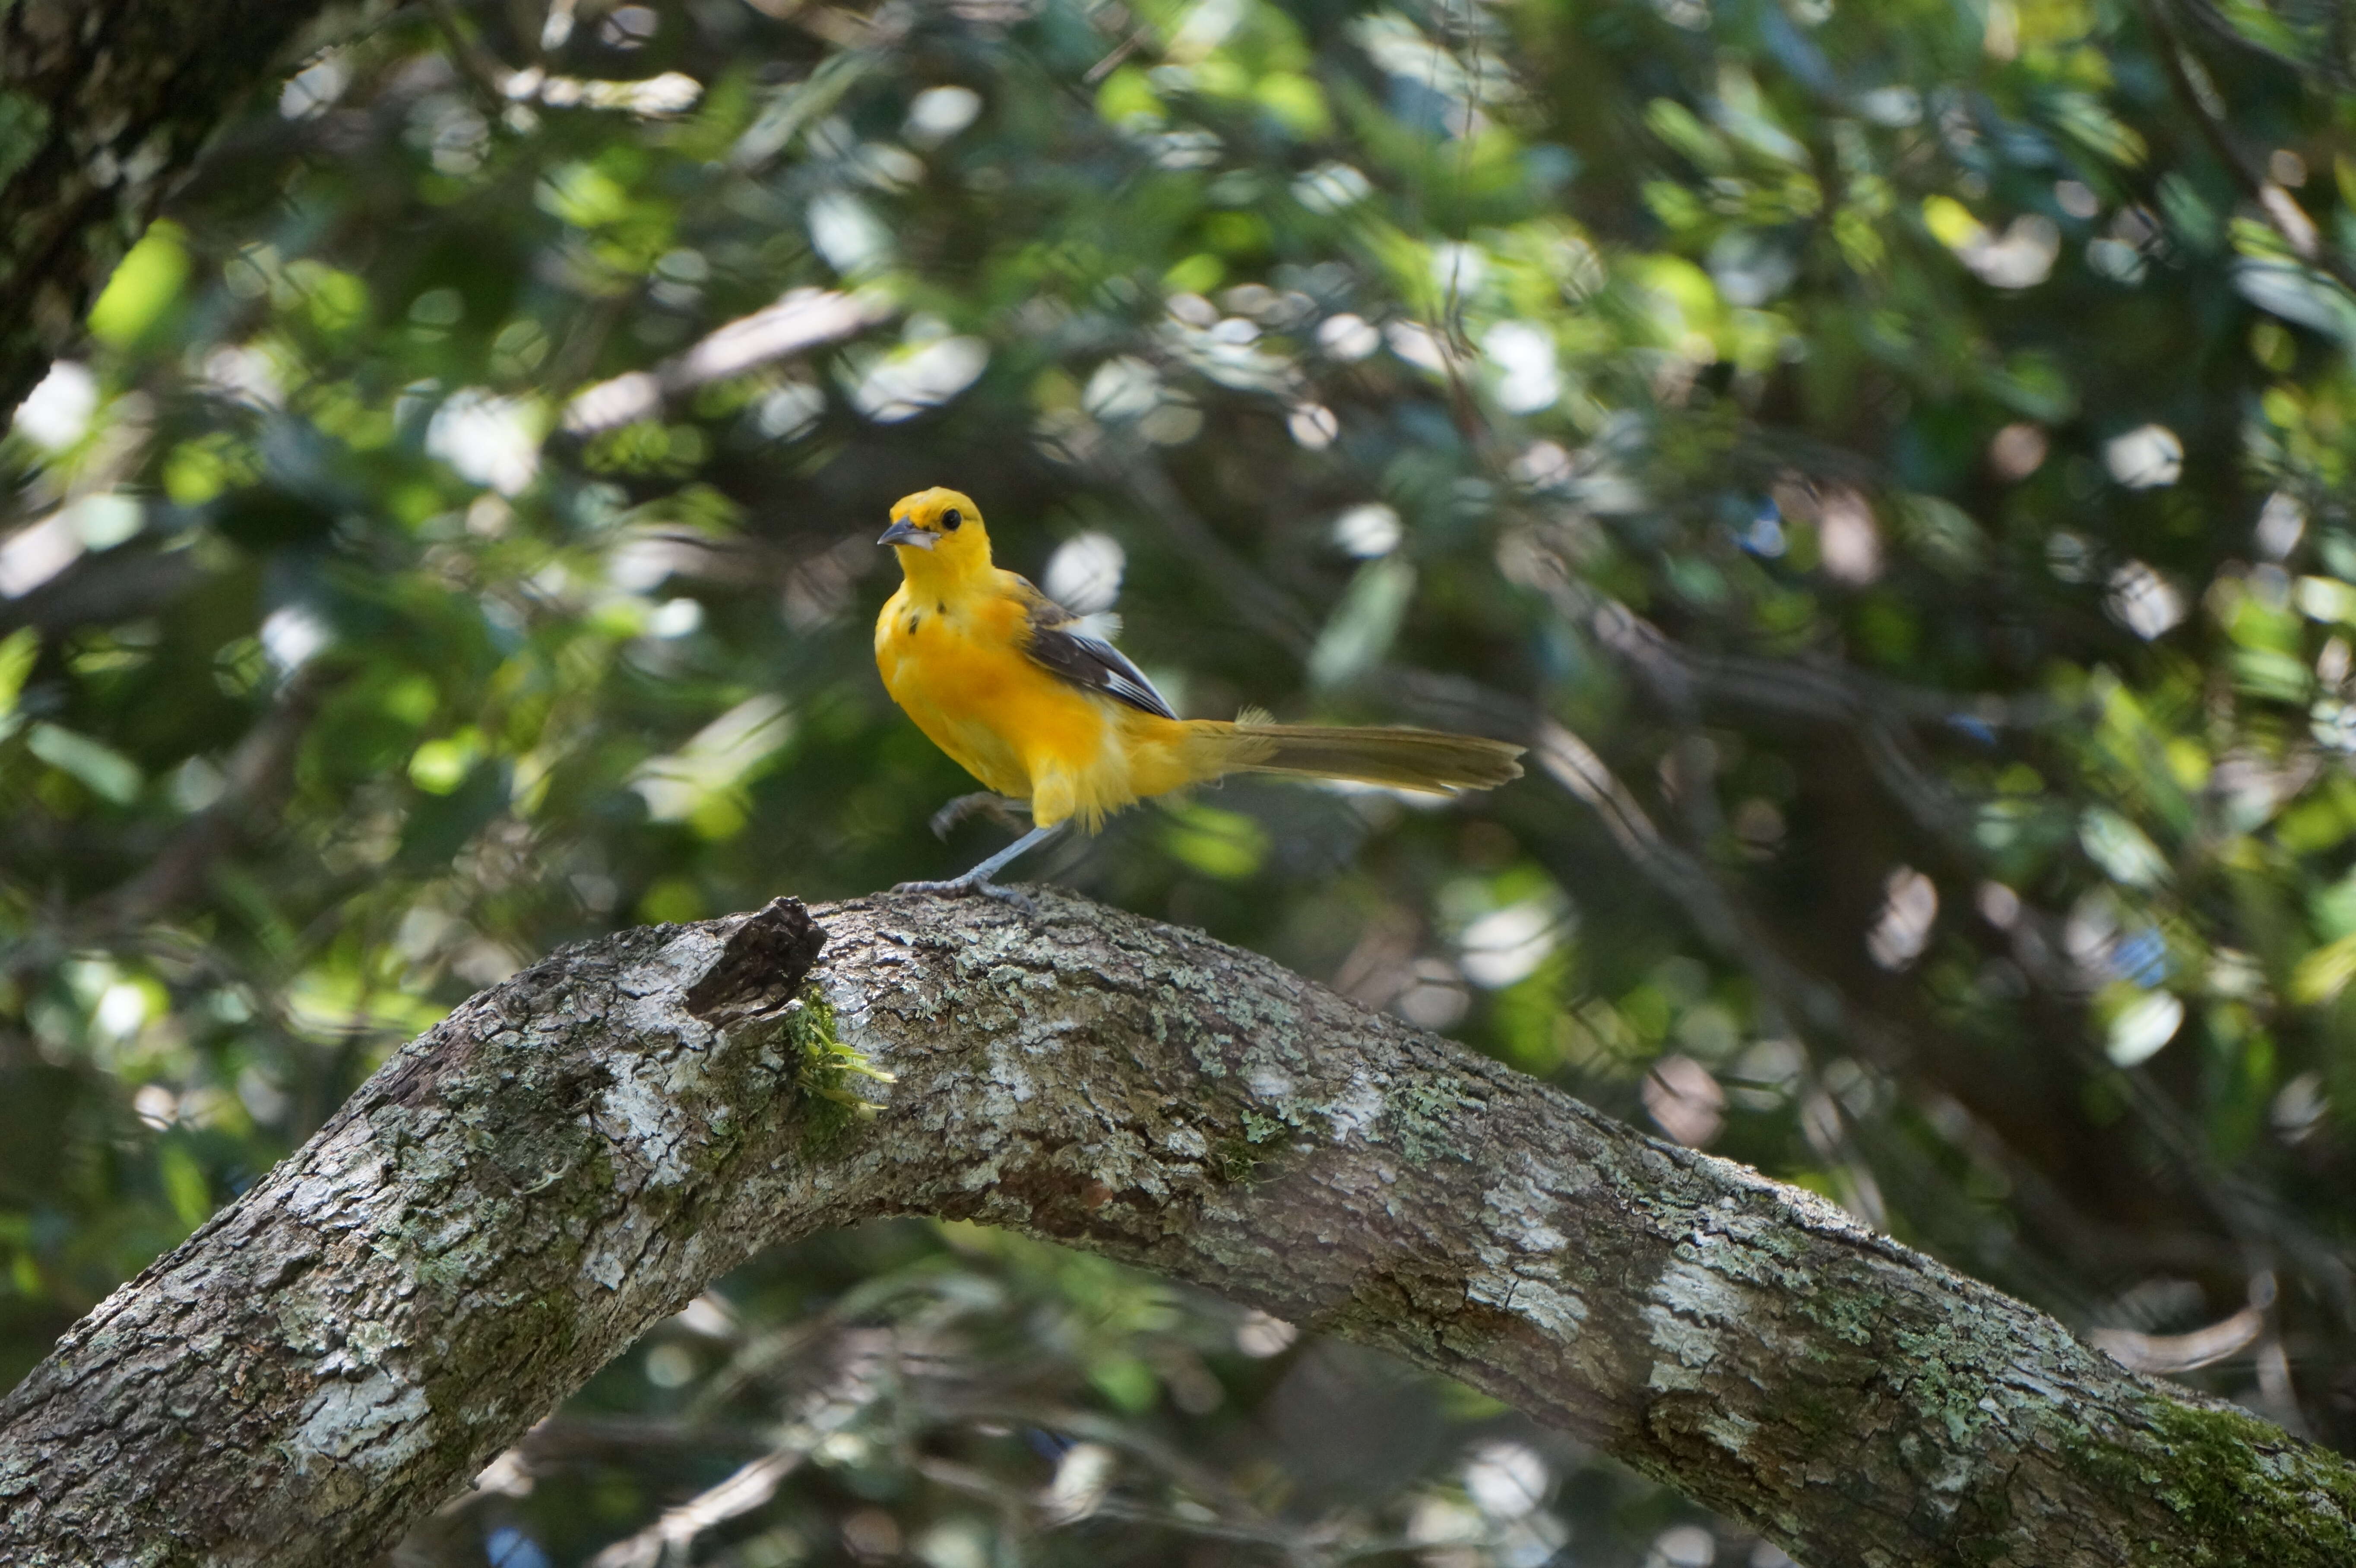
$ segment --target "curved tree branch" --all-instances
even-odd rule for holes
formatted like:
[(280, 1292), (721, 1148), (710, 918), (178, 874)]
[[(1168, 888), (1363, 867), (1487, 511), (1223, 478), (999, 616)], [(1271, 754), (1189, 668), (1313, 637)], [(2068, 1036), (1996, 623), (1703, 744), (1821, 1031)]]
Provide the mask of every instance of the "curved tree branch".
[(724, 922), (641, 929), (564, 951), (470, 1001), (394, 1058), (304, 1149), (90, 1316), (0, 1407), (0, 1559), (16, 1564), (364, 1562), (641, 1333), (758, 1247), (882, 1214), (980, 1219), (1130, 1261), (1462, 1378), (1762, 1531), (1812, 1564), (2342, 1563), (2356, 1559), (2356, 1471), (2248, 1416), (2126, 1372), (2038, 1313), (1863, 1228), (1821, 1200), (1725, 1161), (1658, 1144), (1507, 1068), (1336, 997), (1258, 956), (1066, 896), (1042, 892), (1037, 923), (982, 901), (876, 898), (806, 912), (790, 900)]

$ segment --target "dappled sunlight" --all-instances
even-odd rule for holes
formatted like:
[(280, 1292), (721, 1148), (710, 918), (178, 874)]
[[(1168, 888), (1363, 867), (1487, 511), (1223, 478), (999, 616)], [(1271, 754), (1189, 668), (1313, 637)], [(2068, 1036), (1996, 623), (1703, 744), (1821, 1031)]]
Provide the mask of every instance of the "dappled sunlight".
[[(273, 81), (123, 261), (0, 439), (0, 1360), (13, 1370), (315, 1131), (402, 1040), (567, 941), (949, 873), (1024, 830), (1004, 805), (926, 827), (970, 781), (903, 720), (874, 678), (873, 617), (898, 576), (875, 541), (894, 496), (948, 484), (986, 509), (999, 558), (1123, 647), (1184, 717), (1440, 727), (1527, 744), (1528, 777), (1466, 797), (1237, 778), (1135, 813), (1025, 869), (1268, 954), (1368, 1008), (1448, 1034), (1678, 1145), (1751, 1164), (2051, 1311), (2117, 1358), (2356, 1447), (2348, 1125), (2356, 1092), (2356, 165), (2342, 39), (2294, 7), (1441, 0), (1313, 6), (1258, 0), (456, 4), (399, 10)], [(1466, 1392), (1405, 1375), (1296, 1324), (998, 1233), (909, 1224), (811, 1243), (717, 1286), (522, 1442), (412, 1543), (423, 1564), (716, 1562), (1411, 1561), (1434, 1568), (1598, 1561), (1781, 1568), (1777, 1550)]]

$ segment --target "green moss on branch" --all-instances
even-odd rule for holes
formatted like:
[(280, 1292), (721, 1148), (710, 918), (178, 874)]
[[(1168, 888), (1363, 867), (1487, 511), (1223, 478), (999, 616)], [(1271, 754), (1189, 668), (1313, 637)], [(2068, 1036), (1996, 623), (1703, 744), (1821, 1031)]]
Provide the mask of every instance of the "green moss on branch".
[(822, 1158), (838, 1152), (854, 1131), (876, 1115), (880, 1107), (859, 1092), (862, 1083), (894, 1083), (894, 1075), (875, 1068), (861, 1051), (840, 1038), (833, 1005), (814, 983), (786, 1007), (778, 1040), (793, 1068), (797, 1100), (804, 1126), (804, 1148), (811, 1157)]
[(2089, 1439), (2074, 1456), (2101, 1480), (2149, 1494), (2183, 1522), (2194, 1543), (2191, 1556), (2153, 1544), (2150, 1561), (2193, 1568), (2235, 1568), (2264, 1563), (2269, 1568), (2346, 1568), (2356, 1563), (2356, 1471), (2287, 1438), (2281, 1429), (2247, 1413), (2153, 1399), (2142, 1431), (2128, 1439)]

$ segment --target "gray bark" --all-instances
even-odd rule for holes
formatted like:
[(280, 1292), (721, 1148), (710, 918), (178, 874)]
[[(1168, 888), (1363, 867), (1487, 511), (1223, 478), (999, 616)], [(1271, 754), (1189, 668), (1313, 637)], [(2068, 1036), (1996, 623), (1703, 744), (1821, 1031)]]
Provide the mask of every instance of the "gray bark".
[(1036, 922), (990, 902), (879, 897), (805, 912), (789, 901), (720, 923), (641, 929), (563, 952), (468, 1002), (388, 1063), (304, 1149), (79, 1324), (0, 1408), (0, 1560), (17, 1564), (365, 1562), (645, 1330), (758, 1247), (889, 1213), (969, 1217), (1120, 1258), (1465, 1380), (1762, 1531), (1812, 1566), (2356, 1563), (2356, 1471), (2252, 1417), (2128, 1373), (2040, 1314), (1740, 1166), (1653, 1141), (1538, 1083), (1199, 935), (1044, 892)]
[[(332, 7), (327, 0), (0, 0), (0, 415), (12, 409), (79, 336), (88, 305), (215, 128)], [(344, 5), (342, 25), (348, 26), (359, 7)]]

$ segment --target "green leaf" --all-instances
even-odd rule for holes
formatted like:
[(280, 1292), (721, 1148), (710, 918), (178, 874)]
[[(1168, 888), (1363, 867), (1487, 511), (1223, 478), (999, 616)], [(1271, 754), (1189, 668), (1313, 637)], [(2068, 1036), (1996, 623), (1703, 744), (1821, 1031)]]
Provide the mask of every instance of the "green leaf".
[(2115, 880), (2133, 886), (2152, 888), (2166, 879), (2169, 869), (2166, 859), (2141, 829), (2118, 813), (2107, 807), (2098, 806), (2088, 809), (2081, 819), (2080, 838), (2088, 854)]
[(1254, 874), (1262, 866), (1270, 845), (1267, 831), (1258, 821), (1241, 814), (1191, 802), (1172, 811), (1162, 839), (1170, 854), (1204, 874), (1223, 880), (1239, 880)]
[(1088, 1381), (1119, 1410), (1131, 1414), (1141, 1414), (1152, 1408), (1159, 1399), (1160, 1382), (1152, 1369), (1141, 1359), (1128, 1356), (1108, 1356), (1094, 1360), (1088, 1367)]
[(1345, 685), (1381, 664), (1395, 640), (1418, 581), (1414, 567), (1395, 557), (1386, 557), (1361, 566), (1310, 653), (1307, 668), (1313, 686), (1330, 688)]
[(1986, 559), (1986, 540), (1977, 523), (1959, 507), (1941, 497), (1912, 494), (1902, 498), (1900, 510), (1907, 541), (1935, 569), (1949, 575), (1961, 575), (1977, 569)]
[(32, 667), (39, 651), (39, 635), (34, 628), (27, 626), (0, 640), (0, 739), (12, 732), (20, 721), (16, 710), (24, 682)]
[(134, 342), (159, 320), (180, 295), (191, 268), (178, 225), (161, 219), (151, 226), (144, 238), (124, 256), (90, 311), (87, 324), (93, 337), (120, 347)]
[(2311, 951), (2301, 959), (2293, 972), (2290, 987), (2292, 1000), (2306, 1005), (2315, 1005), (2336, 998), (2356, 975), (2356, 933), (2351, 933)]
[(2056, 92), (2046, 106), (2056, 128), (2108, 162), (2123, 167), (2136, 167), (2144, 162), (2147, 151), (2143, 137), (2091, 94), (2074, 91)]
[(158, 1171), (168, 1203), (182, 1224), (191, 1231), (203, 1222), (212, 1211), (213, 1204), (209, 1180), (195, 1155), (182, 1137), (166, 1136), (158, 1148)]
[(137, 797), (145, 780), (138, 764), (103, 742), (43, 720), (33, 725), (27, 743), (36, 756), (78, 780), (101, 798), (118, 805), (128, 805)]
[(2356, 299), (2341, 283), (2312, 269), (2285, 259), (2271, 257), (2246, 257), (2235, 263), (2233, 279), (2238, 291), (2254, 305), (2286, 321), (2333, 336), (2344, 344), (2356, 345)]

